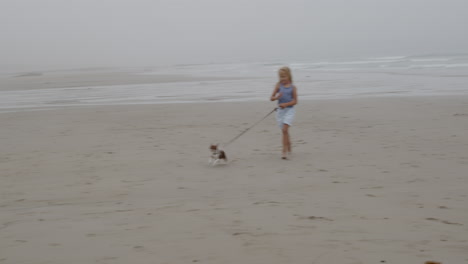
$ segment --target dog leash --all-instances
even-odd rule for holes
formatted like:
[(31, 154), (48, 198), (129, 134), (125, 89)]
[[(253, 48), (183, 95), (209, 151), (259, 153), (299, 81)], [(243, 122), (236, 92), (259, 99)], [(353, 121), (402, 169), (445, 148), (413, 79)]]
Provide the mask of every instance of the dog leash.
[(277, 108), (275, 108), (260, 120), (258, 121), (250, 127), (245, 130), (238, 135), (232, 139), (227, 143), (224, 145), (225, 147), (232, 143), (233, 142), (248, 131), (255, 126), (265, 119), (271, 114), (277, 110)]

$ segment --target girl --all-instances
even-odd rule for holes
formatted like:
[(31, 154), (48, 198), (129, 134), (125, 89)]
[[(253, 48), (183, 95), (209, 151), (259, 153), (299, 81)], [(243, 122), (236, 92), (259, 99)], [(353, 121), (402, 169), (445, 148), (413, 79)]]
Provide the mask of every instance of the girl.
[(278, 107), (276, 116), (279, 127), (282, 129), (282, 143), (283, 147), (282, 154), (282, 159), (287, 159), (287, 154), (291, 152), (291, 145), (289, 133), (289, 128), (292, 124), (295, 114), (295, 109), (294, 107), (297, 103), (297, 91), (296, 87), (292, 83), (292, 77), (290, 69), (287, 67), (283, 67), (278, 70), (279, 77), (279, 81), (276, 86), (271, 96), (270, 100), (273, 101), (278, 100)]

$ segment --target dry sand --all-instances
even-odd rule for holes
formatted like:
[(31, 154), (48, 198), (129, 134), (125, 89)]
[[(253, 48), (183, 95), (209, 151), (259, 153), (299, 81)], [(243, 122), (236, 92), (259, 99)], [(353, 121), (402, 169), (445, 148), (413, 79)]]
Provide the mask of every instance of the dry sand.
[(300, 101), (295, 125), (292, 129), (293, 155), (291, 160), (280, 160), (280, 133), (272, 116), (250, 131), (226, 149), (230, 163), (212, 168), (207, 165), (209, 143), (226, 141), (259, 119), (274, 106), (269, 103), (222, 103), (100, 107), (0, 114), (0, 180), (0, 263), (68, 264), (99, 263), (210, 263), (214, 264), (265, 263), (351, 264), (386, 263), (420, 263), (431, 260), (460, 264), (468, 261), (468, 97), (401, 98)]

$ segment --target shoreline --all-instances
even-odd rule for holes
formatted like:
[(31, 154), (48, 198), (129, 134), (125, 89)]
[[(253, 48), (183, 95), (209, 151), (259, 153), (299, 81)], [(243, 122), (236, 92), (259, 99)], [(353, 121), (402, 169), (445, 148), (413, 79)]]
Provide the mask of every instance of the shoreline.
[[(25, 112), (46, 111), (69, 110), (76, 110), (89, 108), (112, 107), (130, 107), (147, 106), (170, 105), (184, 105), (217, 104), (264, 104), (268, 103), (275, 106), (276, 104), (266, 99), (264, 100), (257, 99), (245, 100), (241, 99), (237, 100), (231, 100), (227, 99), (225, 100), (188, 101), (151, 102), (143, 103), (107, 103), (95, 104), (67, 105), (54, 105), (34, 107), (22, 107), (0, 108), (0, 114), (7, 113)], [(426, 94), (422, 95), (396, 94), (385, 94), (383, 95), (376, 95), (345, 97), (347, 96), (330, 98), (308, 98), (300, 99), (300, 102), (344, 101), (348, 101), (370, 100), (374, 99), (379, 100), (410, 99), (428, 98), (432, 99), (436, 98), (443, 99), (468, 98), (468, 94)]]
[(223, 76), (192, 76), (188, 74), (145, 74), (145, 72), (78, 72), (69, 73), (56, 72), (46, 73), (32, 73), (12, 76), (0, 77), (0, 91), (22, 91), (48, 89), (65, 89), (69, 88), (104, 87), (108, 86), (153, 84), (176, 83), (194, 82), (213, 81), (246, 80), (244, 79), (257, 79), (254, 77)]
[[(42, 73), (38, 72), (25, 73), (18, 77), (0, 77), (0, 112), (26, 111), (75, 107), (86, 107), (122, 105), (173, 104), (220, 102), (260, 102), (268, 98), (274, 86), (276, 74), (272, 66), (250, 64), (228, 65), (202, 65), (185, 67), (133, 69), (129, 68), (101, 70), (93, 69), (86, 71), (62, 71)], [(380, 68), (333, 72), (307, 69), (306, 65), (296, 64), (295, 78), (300, 100), (323, 100), (369, 98), (435, 96), (464, 96), (468, 94), (466, 72), (462, 69), (447, 69), (403, 70)]]

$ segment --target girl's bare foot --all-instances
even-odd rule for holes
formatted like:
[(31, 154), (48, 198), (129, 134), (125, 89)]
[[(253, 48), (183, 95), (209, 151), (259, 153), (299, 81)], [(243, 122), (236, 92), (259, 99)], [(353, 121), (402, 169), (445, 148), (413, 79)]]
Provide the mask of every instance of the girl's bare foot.
[(284, 153), (283, 151), (282, 155), (282, 159), (286, 160), (287, 158), (287, 153)]

